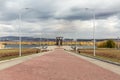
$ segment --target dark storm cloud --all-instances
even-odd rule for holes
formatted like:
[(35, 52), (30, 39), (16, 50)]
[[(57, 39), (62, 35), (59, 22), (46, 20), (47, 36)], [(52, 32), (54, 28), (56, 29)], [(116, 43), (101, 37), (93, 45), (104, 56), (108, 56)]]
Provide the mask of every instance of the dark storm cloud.
[(36, 11), (29, 10), (31, 11), (29, 11), (23, 14), (25, 15), (22, 15), (22, 19), (23, 21), (32, 22), (30, 23), (38, 22), (42, 20), (47, 20), (53, 18), (53, 13), (51, 12), (43, 12), (38, 10)]
[[(16, 6), (18, 3), (20, 6), (20, 8), (25, 8), (27, 7), (32, 9), (28, 11), (21, 10), (23, 11), (21, 13), (25, 14), (23, 18), (24, 21), (24, 19), (28, 20), (32, 19), (37, 18), (37, 20), (45, 20), (53, 18), (54, 19), (58, 19), (73, 20), (89, 20), (93, 18), (92, 13), (90, 10), (86, 11), (85, 9), (80, 9), (78, 5), (78, 7), (72, 7), (56, 16), (55, 13), (60, 11), (59, 10), (56, 6), (55, 3), (56, 2), (58, 1), (51, 0), (47, 0), (43, 1), (39, 0), (25, 0), (27, 1), (23, 0), (19, 1), (19, 0), (13, 0), (14, 1), (15, 1), (13, 5), (12, 2), (12, 0), (4, 0), (5, 1), (1, 1), (1, 9), (0, 7), (1, 12), (0, 13), (1, 13), (0, 20), (9, 21), (18, 19), (19, 8), (13, 9), (15, 8), (6, 7), (6, 5), (9, 5), (14, 7), (14, 5)], [(104, 10), (95, 9), (96, 13), (96, 18), (99, 19), (105, 19), (111, 16), (115, 15), (120, 12), (120, 11), (112, 10), (106, 10), (102, 9)], [(11, 5), (6, 3), (11, 2)], [(63, 7), (62, 5), (61, 8)], [(15, 3), (16, 2), (16, 5)]]
[(18, 12), (17, 14), (16, 10), (12, 9), (9, 9), (6, 4), (8, 0), (2, 0), (4, 1), (0, 1), (0, 7), (1, 5), (0, 10), (0, 21), (8, 21), (15, 20), (17, 16)]
[(104, 19), (108, 18), (112, 16), (116, 16), (115, 15), (119, 17), (118, 13), (119, 14), (120, 14), (120, 10), (118, 9), (111, 10), (113, 9), (109, 10), (111, 9), (106, 10), (108, 9), (105, 10), (105, 9), (99, 11), (98, 9), (96, 12), (96, 17), (99, 19)]
[(110, 17), (116, 15), (119, 17), (118, 13), (119, 14), (120, 14), (120, 10), (118, 9), (110, 10), (112, 9), (92, 9), (80, 8), (76, 7), (75, 9), (74, 7), (72, 8), (68, 11), (63, 13), (64, 14), (55, 18), (59, 19), (72, 20), (88, 20), (93, 19), (93, 14), (95, 14), (97, 20), (98, 19), (105, 19)]
[(86, 12), (85, 9), (81, 9), (78, 7), (73, 7), (68, 10), (57, 16), (56, 15), (56, 19), (60, 19), (71, 20), (86, 20), (92, 17), (91, 16), (91, 15)]
[[(55, 10), (53, 9), (55, 9), (54, 5), (52, 5), (50, 1), (46, 2), (48, 1), (34, 0), (25, 0), (27, 1), (21, 0), (22, 1), (16, 0), (11, 1), (13, 0), (4, 0), (6, 1), (1, 1), (0, 4), (1, 4), (0, 11), (1, 11), (0, 14), (0, 20), (3, 21), (9, 21), (18, 19), (18, 14), (20, 13), (22, 14), (22, 18), (27, 20), (28, 19), (37, 18), (38, 20), (40, 19), (44, 20), (46, 19), (53, 18), (54, 14), (53, 16)], [(24, 8), (31, 8), (28, 10), (24, 10)], [(19, 6), (20, 7), (16, 7), (17, 3)], [(33, 4), (34, 3), (36, 4)]]
[[(111, 23), (105, 22), (103, 23), (105, 24), (99, 24), (101, 23), (100, 21), (97, 25), (101, 30), (102, 31), (101, 25), (105, 27), (108, 26), (110, 26), (111, 33), (117, 25), (118, 27), (117, 26), (118, 31), (120, 29), (119, 26), (120, 12), (119, 7), (120, 1), (118, 0), (110, 0), (112, 1), (106, 0), (92, 0), (94, 1), (87, 0), (81, 1), (83, 0), (76, 0), (78, 1), (72, 0), (0, 0), (0, 25), (1, 30), (4, 32), (4, 31), (10, 33), (10, 31), (15, 31), (16, 26), (12, 25), (15, 24), (17, 24), (17, 28), (19, 24), (18, 19), (18, 14), (21, 13), (22, 15), (22, 23), (21, 29), (23, 32), (24, 33), (49, 32), (64, 32), (74, 32), (72, 33), (79, 32), (83, 32), (80, 34), (86, 34), (87, 37), (90, 35), (88, 33), (87, 35), (85, 31), (86, 31), (90, 32), (90, 29), (91, 29), (92, 32), (91, 22), (90, 22), (93, 17), (92, 10), (86, 10), (82, 8), (84, 8), (88, 7), (91, 9), (95, 9), (96, 18), (98, 21), (101, 20), (106, 20), (111, 21)], [(25, 10), (24, 8), (30, 8), (29, 10)], [(1, 26), (3, 23), (4, 25), (4, 27)], [(60, 23), (61, 20), (63, 20), (64, 21)], [(5, 27), (5, 26), (9, 26), (10, 27)], [(77, 30), (76, 27), (79, 27)], [(97, 20), (96, 19), (96, 24), (97, 22)], [(105, 32), (104, 30), (103, 34)], [(115, 18), (115, 22), (114, 20)], [(88, 28), (89, 26), (90, 28)], [(83, 30), (84, 28), (85, 30)], [(72, 34), (71, 36), (73, 36)], [(88, 25), (89, 24), (91, 25)]]
[(18, 15), (15, 13), (11, 13), (13, 12), (9, 13), (11, 12), (7, 13), (6, 12), (2, 14), (0, 20), (5, 21), (10, 21), (18, 19)]

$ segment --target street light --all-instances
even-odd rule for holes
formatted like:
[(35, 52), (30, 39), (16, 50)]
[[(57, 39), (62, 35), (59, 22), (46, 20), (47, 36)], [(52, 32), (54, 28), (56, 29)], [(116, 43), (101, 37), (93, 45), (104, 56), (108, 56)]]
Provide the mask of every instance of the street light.
[(93, 21), (93, 44), (94, 48), (93, 55), (96, 56), (96, 43), (95, 34), (95, 30), (96, 24), (95, 23), (96, 17), (95, 10), (94, 9), (84, 8), (87, 10), (91, 10), (92, 11)]
[[(21, 34), (21, 28), (22, 24), (21, 26), (22, 20), (22, 10), (21, 8), (18, 15), (19, 21), (19, 56), (21, 56), (22, 50), (21, 39), (22, 41)], [(23, 10), (27, 10), (31, 8), (23, 8)]]
[(40, 43), (39, 41), (39, 49), (41, 54), (41, 48), (42, 50), (41, 44), (41, 40), (42, 36), (41, 38), (42, 33), (40, 33), (39, 39)]
[(117, 39), (117, 47), (119, 50), (119, 36)]
[(75, 50), (77, 54), (77, 33), (75, 33), (76, 37), (75, 43), (76, 45), (75, 46)]

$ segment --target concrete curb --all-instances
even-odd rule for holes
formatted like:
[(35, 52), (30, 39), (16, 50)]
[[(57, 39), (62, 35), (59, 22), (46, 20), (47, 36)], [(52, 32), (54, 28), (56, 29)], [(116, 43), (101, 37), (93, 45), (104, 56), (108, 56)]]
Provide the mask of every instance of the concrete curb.
[(72, 55), (75, 56), (76, 56), (85, 60), (98, 66), (113, 72), (118, 74), (119, 76), (120, 74), (120, 67), (118, 63), (116, 64), (113, 63), (115, 62), (111, 62), (111, 63), (103, 60), (90, 57), (78, 54), (73, 52), (67, 51), (65, 52), (69, 52), (67, 53)]
[(0, 70), (2, 70), (16, 65), (26, 61), (37, 57), (42, 56), (51, 52), (53, 51), (49, 51), (47, 52), (39, 53), (26, 56), (20, 57), (19, 57), (12, 59), (8, 60), (0, 61)]
[(87, 57), (98, 60), (108, 63), (113, 64), (119, 66), (120, 66), (120, 63), (110, 61), (97, 58), (89, 56), (76, 53), (78, 55), (79, 55)]
[[(115, 65), (120, 66), (120, 63), (110, 61), (97, 58), (85, 55), (83, 55), (79, 53), (72, 52), (72, 53), (83, 56), (94, 59), (104, 62), (109, 63)], [(69, 52), (69, 51), (68, 50), (68, 52)]]

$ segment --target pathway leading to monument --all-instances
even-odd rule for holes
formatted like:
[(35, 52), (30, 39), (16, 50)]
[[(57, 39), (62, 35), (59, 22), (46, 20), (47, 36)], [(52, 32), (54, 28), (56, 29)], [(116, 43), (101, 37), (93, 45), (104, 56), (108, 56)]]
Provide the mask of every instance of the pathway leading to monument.
[(102, 68), (96, 65), (78, 57), (72, 55), (66, 52), (62, 49), (57, 49), (54, 51), (44, 55), (24, 62), (9, 68), (5, 69), (1, 71), (0, 72), (0, 80), (120, 80), (120, 75), (118, 75), (112, 72)]

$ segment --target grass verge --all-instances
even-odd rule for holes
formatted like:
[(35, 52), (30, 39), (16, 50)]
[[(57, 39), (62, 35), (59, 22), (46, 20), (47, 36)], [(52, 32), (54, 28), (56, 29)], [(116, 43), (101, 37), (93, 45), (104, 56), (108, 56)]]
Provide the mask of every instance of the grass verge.
[(96, 49), (96, 56), (93, 56), (93, 50), (91, 49), (80, 49), (82, 50), (78, 50), (78, 54), (85, 56), (86, 56), (99, 59), (107, 61), (116, 62), (114, 63), (119, 63), (120, 65), (120, 50), (114, 49)]
[[(0, 52), (0, 61), (5, 60), (7, 60), (19, 57), (19, 49), (1, 49)], [(40, 49), (29, 49), (31, 48), (27, 49), (29, 48), (25, 48), (23, 49), (22, 50), (22, 54), (21, 52), (22, 56), (21, 57), (34, 54), (42, 52), (46, 52), (48, 50), (44, 51), (40, 51)]]

